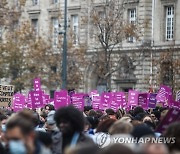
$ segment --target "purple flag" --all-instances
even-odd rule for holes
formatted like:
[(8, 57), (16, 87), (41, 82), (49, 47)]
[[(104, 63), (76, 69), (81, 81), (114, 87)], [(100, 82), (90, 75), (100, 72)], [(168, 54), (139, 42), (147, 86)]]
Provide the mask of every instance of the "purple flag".
[(35, 78), (34, 81), (34, 90), (37, 91), (41, 91), (41, 83), (40, 78)]
[(157, 101), (158, 102), (167, 103), (169, 99), (170, 95), (172, 95), (172, 91), (171, 88), (170, 88), (166, 86), (161, 86), (158, 92), (156, 97)]
[(170, 124), (176, 121), (179, 121), (180, 119), (180, 110), (177, 108), (170, 108), (167, 114), (161, 122), (157, 128), (156, 131), (162, 133), (165, 131)]
[(13, 100), (13, 108), (15, 112), (22, 110), (25, 106), (25, 96), (19, 93), (18, 93), (14, 95), (13, 98), (14, 102)]
[(73, 94), (71, 98), (73, 106), (78, 109), (82, 111), (84, 110), (84, 94), (80, 93), (78, 94)]
[(148, 109), (148, 93), (141, 93), (143, 94), (139, 94), (138, 99), (139, 106), (140, 106), (144, 109)]
[(153, 93), (151, 93), (149, 94), (148, 103), (148, 107), (153, 109), (156, 108), (156, 104), (157, 102), (156, 98), (157, 94)]
[(54, 101), (55, 109), (57, 109), (61, 107), (67, 106), (68, 104), (68, 91), (64, 90), (58, 91), (60, 92), (56, 91), (54, 94)]
[(138, 104), (138, 98), (139, 92), (134, 90), (129, 90), (128, 97), (128, 106), (137, 106)]
[(32, 108), (35, 109), (43, 107), (43, 92), (41, 91), (32, 91), (31, 96), (32, 104)]

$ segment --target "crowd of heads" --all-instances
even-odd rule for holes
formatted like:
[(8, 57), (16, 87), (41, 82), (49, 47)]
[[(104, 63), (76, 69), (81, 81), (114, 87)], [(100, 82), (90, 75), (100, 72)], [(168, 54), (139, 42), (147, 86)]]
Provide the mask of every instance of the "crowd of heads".
[[(65, 107), (55, 110), (54, 105), (48, 104), (43, 108), (36, 110), (25, 109), (16, 113), (10, 110), (3, 108), (0, 109), (0, 154), (121, 154), (176, 154), (180, 153), (180, 122), (175, 122), (169, 125), (163, 133), (156, 132), (156, 129), (168, 112), (168, 108), (157, 107), (154, 109), (145, 110), (140, 107), (135, 107), (131, 110), (127, 111), (123, 109), (118, 109), (116, 112), (111, 109), (106, 109), (105, 111), (97, 110), (93, 110), (91, 106), (85, 106), (84, 111), (80, 111), (72, 106)], [(150, 137), (149, 141), (145, 143), (106, 143), (108, 136), (112, 137), (115, 136), (126, 139), (127, 138), (136, 138), (137, 141), (144, 137)], [(169, 138), (173, 138), (175, 139), (174, 143), (155, 143), (151, 142), (151, 139), (160, 137)]]

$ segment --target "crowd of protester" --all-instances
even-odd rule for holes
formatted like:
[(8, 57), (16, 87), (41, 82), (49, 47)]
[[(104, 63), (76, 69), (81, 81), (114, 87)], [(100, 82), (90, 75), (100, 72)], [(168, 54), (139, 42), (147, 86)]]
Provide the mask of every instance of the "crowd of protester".
[[(156, 132), (156, 128), (165, 116), (168, 111), (168, 108), (157, 107), (152, 110), (145, 110), (140, 107), (136, 107), (128, 112), (122, 109), (120, 109), (116, 112), (111, 109), (95, 111), (89, 106), (85, 106), (84, 112), (82, 112), (72, 106), (65, 107), (55, 110), (53, 105), (49, 104), (42, 109), (36, 110), (25, 109), (16, 113), (7, 109), (3, 108), (0, 109), (0, 154), (176, 154), (180, 153), (180, 122), (176, 122), (169, 125), (163, 133)], [(117, 135), (125, 138), (132, 137), (140, 139), (142, 137), (175, 137), (175, 143), (154, 143), (150, 142), (144, 143), (122, 143), (110, 144), (100, 147), (98, 137), (100, 134), (109, 135)]]

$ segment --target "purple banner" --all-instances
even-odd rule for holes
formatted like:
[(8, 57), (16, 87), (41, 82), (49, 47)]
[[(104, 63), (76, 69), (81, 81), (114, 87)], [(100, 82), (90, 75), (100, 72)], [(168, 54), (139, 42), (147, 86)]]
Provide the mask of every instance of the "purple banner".
[(68, 104), (68, 91), (64, 90), (58, 91), (60, 92), (56, 91), (54, 94), (54, 101), (55, 109), (57, 109), (61, 107), (67, 106)]
[(171, 88), (170, 88), (166, 86), (161, 86), (158, 92), (156, 97), (157, 101), (158, 102), (167, 103), (169, 99), (169, 96), (172, 95), (172, 91)]
[(28, 94), (27, 103), (27, 108), (32, 109), (32, 98), (31, 100), (32, 95), (32, 91), (31, 90)]
[(161, 122), (157, 128), (156, 131), (162, 133), (165, 131), (170, 124), (176, 121), (179, 121), (180, 119), (180, 110), (177, 108), (170, 108), (167, 114)]
[(74, 107), (82, 111), (84, 110), (84, 94), (73, 94), (71, 98), (72, 103)]
[(128, 106), (137, 106), (138, 104), (138, 98), (139, 92), (134, 90), (129, 90), (128, 97)]
[(49, 104), (50, 100), (50, 95), (46, 94), (44, 94), (42, 95), (43, 99), (43, 104), (44, 106), (48, 104)]
[(140, 106), (144, 109), (148, 109), (148, 93), (141, 93), (143, 94), (139, 94), (138, 98), (138, 102), (139, 106)]
[(40, 108), (43, 107), (43, 92), (41, 91), (32, 91), (31, 93), (32, 107), (34, 109)]
[(25, 96), (19, 93), (18, 93), (14, 95), (13, 98), (13, 110), (16, 112), (21, 110), (24, 109), (25, 105)]
[(148, 103), (148, 107), (153, 109), (156, 108), (156, 104), (157, 102), (156, 98), (157, 94), (153, 93), (151, 93), (149, 94)]
[(35, 78), (33, 82), (35, 92), (36, 91), (41, 91), (41, 83), (40, 78)]

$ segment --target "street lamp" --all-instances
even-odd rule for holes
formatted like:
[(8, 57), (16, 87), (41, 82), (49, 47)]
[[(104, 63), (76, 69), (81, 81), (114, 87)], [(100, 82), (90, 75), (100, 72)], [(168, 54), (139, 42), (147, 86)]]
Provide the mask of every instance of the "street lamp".
[(67, 0), (65, 0), (64, 3), (65, 3), (64, 6), (64, 30), (63, 35), (64, 33), (63, 48), (63, 54), (62, 69), (62, 89), (66, 89), (67, 85)]

